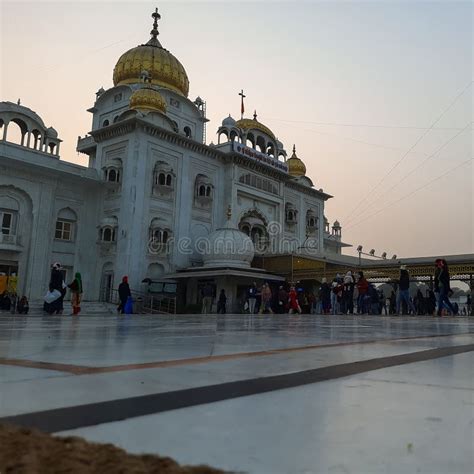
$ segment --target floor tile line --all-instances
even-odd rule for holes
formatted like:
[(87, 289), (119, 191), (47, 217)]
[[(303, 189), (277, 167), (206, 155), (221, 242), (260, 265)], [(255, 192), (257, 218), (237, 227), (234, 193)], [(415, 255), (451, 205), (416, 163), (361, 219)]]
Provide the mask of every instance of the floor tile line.
[(97, 367), (30, 360), (31, 359), (22, 359), (0, 358), (0, 365), (8, 365), (29, 368), (43, 369), (69, 373), (73, 375), (84, 375), (99, 374), (155, 368), (163, 368), (207, 363), (212, 362), (220, 362), (238, 359), (276, 355), (284, 353), (299, 352), (311, 350), (369, 344), (389, 344), (419, 339), (450, 337), (473, 335), (474, 331), (456, 334), (445, 334), (418, 336), (409, 336), (393, 339), (378, 339), (358, 341), (340, 342), (334, 343), (271, 349), (263, 351), (256, 351), (196, 357), (192, 358), (176, 359), (161, 361), (156, 361), (132, 364), (126, 364), (111, 366), (101, 366)]
[(284, 374), (237, 381), (153, 394), (49, 410), (0, 418), (0, 423), (36, 428), (50, 433), (75, 429), (155, 414), (177, 409), (212, 403), (284, 389), (297, 387), (385, 368), (429, 360), (474, 351), (474, 344), (469, 344), (424, 350), (393, 356), (389, 356)]

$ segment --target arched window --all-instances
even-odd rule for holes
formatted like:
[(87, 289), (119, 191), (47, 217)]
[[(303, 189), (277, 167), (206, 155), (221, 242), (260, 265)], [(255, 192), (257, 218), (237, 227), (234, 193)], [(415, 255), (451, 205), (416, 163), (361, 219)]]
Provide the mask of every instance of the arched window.
[(107, 118), (105, 121), (104, 119), (103, 126), (104, 127), (109, 126), (109, 121)]
[(107, 227), (104, 229), (103, 230), (103, 236), (102, 240), (105, 242), (112, 242), (113, 238), (113, 233), (111, 228)]
[(192, 132), (190, 127), (186, 126), (184, 128), (184, 133), (187, 138), (192, 138)]
[(6, 140), (11, 143), (14, 143), (20, 145), (25, 145), (25, 137), (27, 136), (28, 130), (26, 123), (20, 119), (13, 119), (6, 125), (7, 129)]
[(270, 239), (267, 229), (267, 221), (265, 217), (256, 210), (250, 210), (241, 217), (238, 227), (241, 231), (250, 237), (254, 245), (255, 250), (258, 254), (264, 252), (269, 245)]
[(154, 254), (166, 252), (168, 249), (171, 236), (171, 232), (169, 228), (163, 227), (164, 221), (160, 218), (154, 218), (151, 222), (149, 230), (149, 235), (150, 239), (148, 247), (149, 253)]
[(68, 208), (64, 208), (58, 212), (55, 228), (55, 239), (57, 240), (70, 241), (74, 240), (76, 221), (77, 223), (77, 215), (72, 209)]
[(153, 194), (157, 194), (161, 196), (167, 195), (170, 199), (171, 198), (175, 183), (175, 176), (171, 167), (169, 164), (163, 161), (158, 161), (155, 166), (153, 173), (153, 183), (152, 190)]
[(118, 226), (118, 219), (114, 216), (110, 216), (102, 219), (99, 231), (99, 240), (104, 243), (116, 243), (116, 234)]
[(246, 235), (250, 236), (250, 226), (245, 224), (241, 226), (241, 231), (245, 233)]
[(195, 203), (198, 207), (203, 208), (211, 208), (213, 188), (211, 181), (209, 177), (203, 174), (197, 174), (195, 181)]
[(110, 169), (108, 173), (107, 180), (107, 181), (111, 182), (115, 182), (118, 181), (117, 178), (117, 171), (114, 169)]
[(119, 116), (118, 115), (114, 117), (113, 122), (114, 123), (115, 123), (119, 120)]
[(298, 212), (295, 208), (292, 203), (287, 203), (285, 207), (286, 222), (289, 224), (293, 224), (297, 223), (297, 218)]

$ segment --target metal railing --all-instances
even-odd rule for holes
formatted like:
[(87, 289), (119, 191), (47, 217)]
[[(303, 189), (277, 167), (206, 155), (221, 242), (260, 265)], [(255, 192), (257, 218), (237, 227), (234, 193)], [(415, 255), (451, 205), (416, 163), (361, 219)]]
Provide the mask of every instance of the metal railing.
[[(134, 313), (161, 314), (176, 314), (176, 296), (160, 294), (156, 295), (135, 290), (131, 290), (131, 293), (133, 301), (133, 307)], [(106, 302), (119, 305), (120, 301), (117, 289), (111, 289), (107, 294)]]

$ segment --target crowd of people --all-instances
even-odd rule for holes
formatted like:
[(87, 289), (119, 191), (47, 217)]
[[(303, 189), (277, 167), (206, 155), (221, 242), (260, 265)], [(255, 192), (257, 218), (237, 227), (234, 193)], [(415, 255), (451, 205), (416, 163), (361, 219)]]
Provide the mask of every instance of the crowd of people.
[[(448, 265), (444, 259), (437, 259), (435, 263), (434, 275), (434, 288), (423, 291), (418, 287), (414, 296), (410, 296), (410, 278), (409, 271), (405, 265), (401, 265), (398, 279), (392, 282), (392, 289), (386, 294), (382, 288), (378, 288), (365, 277), (363, 271), (349, 271), (344, 275), (337, 274), (330, 283), (325, 277), (317, 290), (305, 288), (299, 281), (293, 284), (286, 282), (277, 286), (267, 281), (260, 286), (255, 282), (249, 286), (242, 304), (242, 312), (253, 314), (279, 314), (292, 313), (345, 315), (352, 314), (393, 315), (445, 315), (472, 314), (472, 298), (468, 295), (466, 305), (460, 310), (458, 303), (451, 303), (450, 299), (452, 295)], [(202, 301), (202, 314), (211, 313), (214, 297), (214, 288), (208, 283), (201, 291)], [(217, 301), (217, 312), (222, 314), (226, 312), (227, 297), (222, 289)]]
[[(474, 315), (472, 294), (467, 296), (466, 304), (460, 309), (458, 303), (450, 301), (452, 294), (448, 264), (445, 259), (436, 259), (434, 272), (433, 289), (427, 288), (424, 293), (419, 287), (413, 297), (410, 293), (410, 278), (409, 271), (405, 265), (401, 265), (398, 279), (392, 283), (392, 289), (386, 294), (382, 288), (378, 288), (365, 277), (363, 271), (349, 271), (344, 275), (336, 274), (330, 283), (325, 277), (317, 289), (307, 288), (299, 282), (292, 284), (288, 282), (277, 284), (266, 282), (259, 287), (255, 281), (247, 288), (245, 296), (241, 302), (242, 312), (253, 314), (278, 314), (293, 313), (345, 315), (350, 314), (393, 315)], [(65, 283), (61, 264), (57, 262), (52, 265), (49, 283), (43, 309), (49, 314), (62, 314), (64, 310), (64, 298), (69, 288), (71, 294), (72, 315), (78, 315), (81, 310), (83, 287), (81, 274), (77, 272), (69, 284)], [(214, 286), (207, 282), (201, 290), (202, 304), (201, 310), (203, 314), (211, 313), (215, 298), (217, 314), (227, 313), (227, 296), (223, 288), (216, 299)], [(26, 296), (19, 297), (14, 293), (3, 292), (0, 296), (0, 310), (28, 314), (29, 304)], [(117, 309), (119, 313), (133, 313), (133, 305), (128, 277), (124, 276), (118, 290), (120, 303)]]

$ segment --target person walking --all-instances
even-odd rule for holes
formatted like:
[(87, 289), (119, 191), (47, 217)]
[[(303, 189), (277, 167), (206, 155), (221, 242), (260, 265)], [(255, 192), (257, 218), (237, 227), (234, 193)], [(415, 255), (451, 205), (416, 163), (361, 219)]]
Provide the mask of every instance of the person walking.
[(416, 296), (416, 302), (415, 306), (417, 310), (417, 315), (424, 315), (425, 313), (425, 299), (422, 292), (420, 288), (418, 288)]
[(426, 290), (425, 305), (425, 314), (429, 315), (433, 315), (436, 309), (436, 297), (434, 293), (431, 289)]
[(80, 304), (81, 304), (82, 295), (83, 291), (82, 278), (80, 273), (76, 272), (74, 280), (68, 285), (71, 291), (71, 303), (73, 310), (73, 315), (78, 315), (81, 310)]
[(379, 293), (376, 288), (373, 284), (369, 284), (369, 286), (367, 294), (369, 302), (368, 305), (368, 309), (370, 310), (370, 314), (375, 315), (379, 315), (381, 314), (380, 309), (380, 297)]
[(278, 314), (282, 314), (286, 313), (287, 309), (288, 299), (288, 294), (285, 290), (283, 286), (279, 286), (278, 297)]
[(294, 286), (291, 286), (289, 294), (289, 314), (293, 314), (296, 310), (300, 315), (302, 311), (298, 301), (298, 295), (296, 290)]
[(366, 302), (366, 298), (369, 286), (368, 282), (365, 277), (362, 271), (359, 271), (358, 274), (357, 284), (356, 284), (358, 291), (357, 310), (358, 314), (363, 314), (367, 313)]
[(123, 314), (124, 314), (127, 301), (128, 298), (131, 297), (131, 292), (128, 280), (128, 276), (123, 276), (122, 281), (118, 287), (118, 291), (120, 303), (117, 309), (117, 311)]
[(63, 280), (63, 275), (61, 271), (61, 265), (59, 262), (55, 262), (52, 267), (49, 285), (49, 292), (51, 293), (56, 292), (60, 294), (56, 299), (49, 303), (45, 303), (44, 308), (47, 313), (51, 314), (55, 313), (59, 315), (63, 313), (63, 303), (64, 297), (66, 293), (66, 286)]
[(217, 314), (226, 314), (226, 303), (227, 299), (224, 288), (223, 290), (222, 288), (220, 293), (217, 304)]
[(210, 314), (212, 311), (212, 306), (214, 294), (214, 290), (211, 284), (210, 283), (206, 283), (202, 290), (201, 295), (202, 293), (202, 307), (201, 314)]
[(396, 306), (396, 314), (401, 316), (403, 313), (401, 306), (403, 302), (406, 304), (408, 312), (412, 311), (414, 316), (416, 314), (416, 310), (411, 299), (409, 295), (409, 291), (410, 281), (409, 273), (405, 265), (401, 265), (400, 270), (400, 274), (398, 284), (398, 294)]
[(251, 286), (247, 289), (247, 297), (249, 308), (249, 313), (251, 314), (255, 314), (255, 310), (257, 295), (257, 286), (256, 282), (253, 282)]
[(449, 309), (452, 315), (456, 314), (455, 308), (454, 308), (449, 299), (449, 292), (451, 291), (450, 284), (450, 278), (448, 266), (446, 260), (442, 259), (436, 259), (435, 264), (435, 275), (434, 279), (435, 287), (435, 291), (438, 295), (438, 316), (442, 315), (443, 304)]
[(354, 289), (355, 285), (353, 276), (351, 271), (348, 271), (344, 277), (343, 283), (342, 302), (342, 307), (341, 309), (343, 314), (345, 315), (348, 313), (353, 315), (354, 307), (354, 302), (353, 304), (354, 296)]
[(268, 311), (270, 314), (274, 314), (271, 306), (272, 300), (272, 293), (271, 289), (269, 285), (265, 283), (262, 287), (261, 294), (261, 303), (260, 307), (259, 314), (261, 314)]
[(331, 284), (331, 311), (332, 315), (337, 315), (340, 311), (340, 302), (342, 295), (343, 281), (340, 275), (338, 273)]
[(17, 306), (17, 312), (20, 314), (28, 314), (29, 308), (29, 304), (28, 300), (26, 296), (22, 296), (22, 298), (18, 301)]
[(323, 277), (321, 286), (319, 290), (319, 296), (321, 301), (322, 307), (322, 314), (329, 314), (331, 305), (331, 288), (327, 282), (327, 279)]

